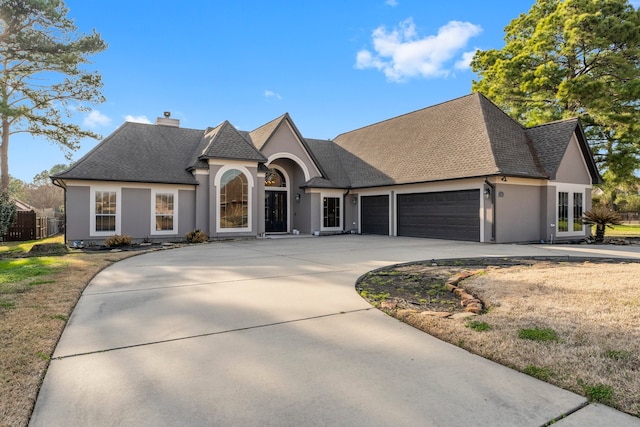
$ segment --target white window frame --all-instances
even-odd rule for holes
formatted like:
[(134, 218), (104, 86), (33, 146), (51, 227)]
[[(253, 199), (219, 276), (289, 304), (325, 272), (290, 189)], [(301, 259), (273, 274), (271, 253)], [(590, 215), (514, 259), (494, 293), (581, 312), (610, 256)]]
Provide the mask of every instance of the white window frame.
[[(151, 190), (151, 212), (150, 235), (174, 235), (178, 233), (178, 216), (179, 208), (178, 210), (179, 202), (178, 195), (179, 193), (177, 189), (158, 188)], [(156, 194), (173, 194), (173, 228), (170, 230), (156, 230)]]
[[(122, 193), (120, 187), (108, 186), (90, 186), (90, 231), (89, 235), (92, 237), (108, 237), (116, 234), (121, 235), (121, 223), (122, 201)], [(105, 192), (116, 192), (116, 197), (115, 231), (96, 231), (96, 191)]]
[[(254, 180), (252, 175), (246, 167), (239, 165), (225, 165), (216, 174), (214, 181), (216, 192), (215, 214), (216, 228), (216, 233), (224, 233), (253, 232), (253, 198)], [(247, 180), (247, 191), (248, 189), (247, 200), (248, 216), (247, 221), (248, 223), (246, 228), (222, 228), (220, 225), (220, 216), (221, 212), (220, 207), (220, 200), (221, 180), (223, 175), (230, 170), (238, 170), (244, 174)]]
[[(320, 197), (320, 231), (343, 231), (344, 211), (344, 198), (342, 192), (321, 192)], [(339, 226), (335, 227), (324, 227), (324, 198), (337, 198), (339, 205), (338, 204), (339, 212)]]
[[(574, 193), (582, 193), (582, 212), (586, 211), (585, 201), (586, 203), (586, 193), (589, 189), (582, 185), (563, 184), (556, 187), (555, 198), (555, 231), (557, 237), (562, 237), (585, 236), (585, 225), (582, 226), (582, 230), (578, 231), (573, 231), (574, 199)], [(568, 231), (559, 231), (559, 214), (558, 210), (559, 206), (559, 193), (568, 193), (568, 208), (567, 217), (568, 225)]]

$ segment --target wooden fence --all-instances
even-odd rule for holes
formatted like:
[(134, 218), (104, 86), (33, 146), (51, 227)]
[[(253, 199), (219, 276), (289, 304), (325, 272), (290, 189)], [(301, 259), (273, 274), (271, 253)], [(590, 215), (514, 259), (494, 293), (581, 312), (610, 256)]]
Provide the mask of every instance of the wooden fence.
[(56, 218), (40, 217), (33, 211), (18, 211), (16, 220), (13, 225), (9, 228), (8, 232), (4, 239), (7, 241), (24, 241), (42, 239), (57, 234), (59, 230), (58, 220)]

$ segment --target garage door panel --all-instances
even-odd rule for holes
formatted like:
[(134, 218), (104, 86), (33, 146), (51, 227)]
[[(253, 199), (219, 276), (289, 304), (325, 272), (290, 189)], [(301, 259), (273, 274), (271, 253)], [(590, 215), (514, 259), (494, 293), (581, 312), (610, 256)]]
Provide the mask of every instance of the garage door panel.
[(379, 195), (377, 196), (365, 196), (361, 197), (361, 232), (365, 234), (389, 235), (389, 195)]
[(480, 191), (476, 189), (459, 191), (403, 194), (397, 196), (398, 223), (398, 235), (403, 236), (450, 239), (455, 240), (479, 241), (480, 233), (480, 219), (479, 215), (480, 203)]

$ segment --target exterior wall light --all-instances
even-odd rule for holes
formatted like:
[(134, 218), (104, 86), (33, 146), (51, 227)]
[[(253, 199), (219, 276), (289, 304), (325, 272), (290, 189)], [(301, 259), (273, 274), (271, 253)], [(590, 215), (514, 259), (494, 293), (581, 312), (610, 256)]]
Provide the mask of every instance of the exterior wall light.
[(353, 196), (352, 198), (352, 202), (354, 205), (357, 204), (357, 198), (358, 200), (357, 196)]
[(485, 198), (485, 199), (489, 199), (491, 195), (491, 190), (488, 188), (486, 188), (483, 193)]
[(300, 193), (296, 193), (295, 198), (296, 201), (299, 202), (301, 197)]

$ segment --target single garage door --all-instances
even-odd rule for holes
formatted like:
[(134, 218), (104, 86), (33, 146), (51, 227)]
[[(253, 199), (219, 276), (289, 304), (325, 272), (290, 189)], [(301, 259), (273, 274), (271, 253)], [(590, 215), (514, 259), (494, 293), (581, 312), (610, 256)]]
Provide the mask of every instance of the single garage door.
[(479, 215), (480, 203), (480, 190), (471, 190), (406, 194), (398, 194), (397, 199), (398, 228), (397, 235), (404, 236), (472, 241), (480, 241), (480, 219)]
[(368, 234), (389, 235), (389, 195), (380, 195), (378, 196), (365, 196), (361, 197), (361, 232), (364, 234)]

